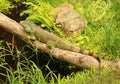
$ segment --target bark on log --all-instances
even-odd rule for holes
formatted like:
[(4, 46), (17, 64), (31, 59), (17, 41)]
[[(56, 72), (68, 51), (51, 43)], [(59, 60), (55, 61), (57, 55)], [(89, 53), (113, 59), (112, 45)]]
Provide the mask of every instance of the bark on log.
[[(55, 48), (53, 54), (52, 54), (54, 58), (64, 61), (65, 61), (76, 66), (82, 68), (80, 67), (84, 68), (89, 69), (92, 67), (90, 66), (97, 68), (97, 70), (100, 66), (99, 66), (100, 64), (95, 58), (87, 55), (84, 55), (82, 54), (69, 51), (60, 49), (59, 48)], [(7, 31), (13, 34), (21, 39), (28, 44), (29, 44), (49, 54), (50, 54), (50, 50), (47, 46), (47, 45), (36, 40), (35, 41), (31, 41), (31, 40), (27, 38), (29, 36), (23, 31), (23, 27), (20, 24), (13, 20), (1, 13), (0, 14), (0, 26), (6, 30)], [(101, 67), (105, 67), (114, 69), (115, 70), (120, 70), (120, 62), (110, 62), (102, 59), (101, 61)]]

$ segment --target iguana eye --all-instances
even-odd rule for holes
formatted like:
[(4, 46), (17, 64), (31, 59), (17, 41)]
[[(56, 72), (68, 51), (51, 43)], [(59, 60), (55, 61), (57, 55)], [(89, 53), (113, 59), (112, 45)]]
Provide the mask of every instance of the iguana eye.
[(64, 26), (60, 23), (57, 23), (54, 25), (62, 30), (64, 30)]

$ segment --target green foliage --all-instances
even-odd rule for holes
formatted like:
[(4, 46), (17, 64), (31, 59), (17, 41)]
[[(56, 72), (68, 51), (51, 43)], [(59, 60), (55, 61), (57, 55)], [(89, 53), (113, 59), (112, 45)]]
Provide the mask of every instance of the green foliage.
[[(27, 5), (28, 9), (24, 11), (21, 15), (28, 14), (27, 20), (28, 20), (32, 21), (41, 26), (45, 29), (58, 35), (69, 41), (73, 42), (76, 45), (83, 48), (97, 53), (100, 55), (104, 55), (105, 58), (110, 59), (120, 59), (120, 50), (119, 52), (120, 46), (120, 37), (119, 39), (120, 33), (120, 8), (120, 4), (118, 0), (116, 0), (117, 2), (113, 0), (26, 0), (27, 1), (23, 3)], [(56, 81), (60, 84), (90, 84), (118, 84), (120, 83), (119, 79), (120, 79), (119, 73), (104, 69), (99, 72), (93, 69), (89, 70), (86, 70), (82, 72), (77, 72), (79, 73), (75, 74), (74, 73), (69, 76), (62, 78), (61, 79), (61, 75), (56, 76), (47, 65), (45, 66), (48, 71), (49, 69), (49, 72), (45, 78), (44, 80), (43, 75), (40, 69), (32, 62), (27, 59), (23, 61), (18, 60), (17, 66), (17, 70), (15, 72), (13, 69), (4, 67), (4, 65), (8, 65), (5, 61), (5, 56), (9, 55), (13, 56), (13, 59), (17, 57), (18, 58), (24, 55), (26, 56), (27, 54), (25, 55), (22, 51), (16, 50), (14, 50), (12, 46), (11, 48), (8, 43), (8, 49), (5, 49), (2, 45), (2, 41), (0, 41), (0, 68), (5, 68), (7, 71), (7, 75), (0, 73), (1, 74), (7, 77), (10, 84), (16, 84), (33, 83), (33, 84), (38, 83), (46, 84), (45, 80), (49, 79), (49, 75), (52, 79), (49, 83), (54, 84), (54, 79), (52, 78), (56, 78)], [(71, 3), (74, 6), (75, 10), (84, 16), (88, 22), (88, 25), (83, 34), (78, 36), (68, 37), (64, 36), (64, 34), (55, 26), (54, 19), (56, 17), (52, 17), (49, 13), (52, 9), (60, 4), (64, 3), (65, 2)], [(7, 0), (0, 0), (0, 12), (9, 13), (8, 9), (13, 8), (13, 5)], [(38, 51), (36, 48), (32, 50), (34, 51), (37, 57), (38, 55)], [(3, 50), (4, 51), (10, 52), (8, 54), (4, 54)], [(13, 0), (17, 2), (21, 1), (25, 1), (25, 0)]]
[[(41, 71), (33, 62), (27, 63), (28, 64), (27, 67), (24, 63), (18, 62), (17, 66), (17, 70), (13, 72), (12, 70), (8, 70), (7, 75), (8, 80), (10, 84), (25, 84), (23, 83), (29, 84), (27, 83), (34, 84), (46, 84), (45, 80)], [(28, 67), (29, 64), (30, 67)]]
[[(109, 24), (108, 22), (104, 28), (105, 29), (101, 31), (102, 35), (103, 35), (101, 39), (100, 40), (99, 44), (101, 47), (100, 46), (101, 50), (104, 50), (101, 52), (105, 52), (104, 51), (108, 54), (107, 55), (109, 54), (110, 55), (116, 56), (111, 58), (119, 58), (119, 54), (120, 40), (119, 36), (120, 34), (118, 31), (120, 31), (120, 29), (117, 28), (117, 25), (114, 25), (117, 23), (112, 20), (110, 22), (109, 20)], [(109, 58), (108, 55), (107, 57)]]
[(86, 9), (85, 14), (86, 17), (88, 21), (93, 22), (97, 21), (110, 19), (110, 17), (108, 16), (110, 16), (109, 12), (111, 12), (109, 10), (111, 6), (112, 3), (109, 1), (111, 0), (109, 0), (106, 2), (102, 0), (94, 0), (96, 1), (92, 0), (87, 1), (89, 2), (84, 3), (83, 7)]
[[(51, 32), (52, 32), (62, 37), (64, 37), (64, 34), (59, 30), (61, 29), (56, 28), (54, 20), (55, 18), (55, 16), (50, 15), (50, 12), (54, 7), (52, 3), (55, 2), (53, 3), (58, 3), (58, 2), (57, 0), (52, 2), (53, 1), (49, 1), (45, 0), (46, 1), (41, 0), (37, 1), (39, 0), (34, 1), (30, 0), (26, 0), (28, 1), (23, 3), (29, 6), (27, 10), (26, 10), (22, 13), (21, 14), (21, 15), (28, 14), (29, 16), (28, 15), (27, 20), (33, 21), (34, 22), (44, 28)], [(64, 1), (61, 0), (61, 1), (60, 1), (59, 1), (59, 5), (60, 3), (62, 1), (62, 2)]]
[[(102, 0), (88, 0), (84, 1), (72, 0), (54, 0), (56, 1), (48, 0), (39, 0), (34, 1), (30, 0), (27, 0), (27, 2), (23, 2), (28, 5), (28, 9), (24, 11), (21, 15), (26, 14), (28, 14), (27, 20), (30, 20), (41, 26), (47, 30), (56, 34), (65, 39), (70, 41), (76, 45), (89, 50), (100, 55), (105, 55), (107, 59), (108, 57), (110, 60), (114, 56), (116, 56), (116, 58), (119, 58), (119, 52), (118, 50), (120, 46), (120, 41), (119, 37), (118, 37), (120, 33), (118, 32), (120, 28), (118, 26), (120, 23), (119, 19), (120, 19), (119, 15), (120, 13), (120, 6), (119, 8), (120, 3), (114, 2), (114, 3), (110, 0), (106, 1)], [(49, 14), (52, 9), (62, 3), (70, 3), (74, 6), (75, 10), (84, 16), (88, 22), (88, 25), (86, 29), (85, 30), (84, 34), (76, 36), (71, 36), (67, 37), (59, 30), (61, 29), (56, 28), (54, 21), (55, 17), (54, 17)], [(77, 5), (76, 3), (77, 1)], [(116, 46), (117, 45), (119, 46)]]
[(9, 9), (14, 7), (10, 2), (9, 0), (0, 0), (0, 12), (6, 13), (10, 13), (9, 10)]
[[(6, 77), (6, 81), (4, 80), (3, 82), (0, 77), (0, 83), (1, 82), (3, 84), (8, 84), (6, 83), (13, 84), (22, 84), (26, 83), (35, 84), (33, 83), (40, 84), (38, 83), (46, 84), (46, 83), (41, 70), (37, 67), (35, 63), (29, 60), (29, 59), (32, 55), (28, 58), (26, 56), (26, 52), (23, 50), (25, 50), (23, 46), (23, 49), (20, 49), (20, 50), (16, 48), (11, 44), (7, 43), (6, 50), (3, 46), (2, 48), (2, 43), (1, 46), (0, 51), (1, 49), (0, 56), (0, 70), (3, 70), (7, 72), (6, 74), (1, 72), (0, 71), (0, 76), (2, 75), (2, 76)], [(14, 63), (18, 63), (16, 64), (12, 64), (12, 66), (9, 65), (9, 61), (7, 64), (6, 59), (6, 58), (9, 59), (9, 57), (13, 58), (9, 60), (10, 62), (14, 61), (18, 61)], [(13, 68), (13, 67), (17, 67), (15, 71)], [(24, 60), (21, 60), (21, 58), (23, 59), (24, 57)], [(38, 52), (36, 51), (35, 51), (36, 53)], [(5, 53), (6, 52), (8, 53)]]
[[(115, 74), (117, 73), (106, 69), (104, 69), (99, 72), (93, 69), (91, 70), (86, 70), (83, 72), (79, 72), (76, 74), (71, 74), (71, 76), (66, 76), (68, 77), (64, 78), (60, 81), (59, 80), (59, 84), (119, 84), (120, 82), (119, 77), (120, 79), (120, 76), (116, 74), (120, 74), (120, 73)], [(117, 76), (118, 79), (116, 79)]]
[(37, 1), (39, 0), (34, 1), (30, 0), (26, 0), (28, 1), (23, 3), (29, 6), (27, 10), (26, 10), (22, 13), (21, 14), (21, 15), (28, 14), (29, 16), (28, 15), (27, 20), (33, 21), (34, 22), (39, 25), (45, 29), (58, 35), (63, 38), (65, 38), (65, 35), (61, 31), (60, 29), (56, 27), (54, 20), (56, 17), (57, 16), (52, 16), (50, 13), (50, 12), (54, 7), (59, 6), (57, 5), (67, 2), (74, 3), (77, 1), (62, 0), (57, 0), (53, 1), (49, 0), (45, 0), (44, 1), (42, 0), (41, 0)]
[[(120, 3), (114, 2), (114, 3), (109, 0), (108, 1), (100, 0), (87, 0), (87, 1), (79, 3), (78, 6), (79, 6), (77, 10), (77, 6), (75, 6), (77, 11), (78, 11), (83, 14), (86, 18), (88, 22), (88, 25), (86, 29), (85, 30), (84, 34), (75, 38), (73, 43), (76, 42), (78, 42), (75, 44), (79, 45), (79, 46), (99, 54), (100, 55), (104, 55), (105, 57), (106, 58), (113, 59), (117, 58), (116, 59), (120, 58), (119, 56), (120, 56), (119, 52), (120, 42), (119, 36), (120, 34), (120, 28), (117, 26), (120, 25), (120, 7)], [(82, 41), (81, 39), (82, 36)], [(83, 6), (80, 6), (81, 5)]]
[(1, 50), (2, 46), (3, 41), (1, 39), (0, 41), (0, 48)]
[[(4, 56), (5, 56), (3, 52), (1, 51), (4, 50), (3, 44), (2, 46), (3, 41), (0, 41), (0, 51), (1, 49), (0, 56), (0, 68), (8, 63), (5, 62)], [(4, 74), (0, 72), (0, 74), (3, 74), (4, 76)]]
[(29, 0), (26, 2), (23, 3), (29, 6), (28, 8), (29, 9), (25, 11), (20, 15), (27, 14), (30, 16), (26, 18), (28, 19), (26, 20), (29, 20), (35, 22), (35, 23), (40, 25), (41, 27), (45, 28), (49, 31), (51, 31), (55, 33), (56, 32), (60, 32), (60, 30), (58, 30), (55, 26), (54, 21), (54, 17), (50, 16), (49, 12), (52, 11), (50, 10), (54, 8), (49, 4), (41, 0), (38, 1), (38, 0), (32, 2), (32, 1)]

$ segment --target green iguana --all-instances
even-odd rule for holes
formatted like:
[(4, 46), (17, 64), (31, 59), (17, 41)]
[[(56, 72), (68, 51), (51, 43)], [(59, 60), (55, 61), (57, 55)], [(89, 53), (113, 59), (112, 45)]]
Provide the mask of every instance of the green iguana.
[[(41, 42), (46, 43), (46, 44), (50, 42), (50, 41), (55, 42), (55, 47), (57, 47), (61, 49), (67, 50), (79, 53), (92, 56), (94, 57), (100, 62), (99, 56), (98, 58), (94, 53), (93, 55), (93, 53), (86, 50), (84, 50), (74, 45), (68, 41), (66, 41), (59, 37), (49, 32), (44, 30), (37, 25), (31, 22), (27, 21), (21, 21), (20, 23), (23, 27), (25, 31), (25, 32), (30, 33), (32, 33), (29, 35), (35, 36), (35, 38), (31, 40), (35, 40), (36, 37), (36, 41), (37, 40)], [(28, 31), (29, 30), (31, 31)]]

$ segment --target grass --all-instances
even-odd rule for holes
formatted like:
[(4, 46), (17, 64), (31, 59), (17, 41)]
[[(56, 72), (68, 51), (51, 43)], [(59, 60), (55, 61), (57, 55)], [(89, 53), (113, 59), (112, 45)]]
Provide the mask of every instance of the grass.
[[(70, 41), (76, 45), (85, 49), (98, 53), (99, 56), (104, 56), (105, 59), (112, 60), (119, 60), (120, 58), (120, 37), (119, 39), (120, 33), (120, 26), (119, 28), (120, 22), (120, 3), (118, 0), (117, 2), (109, 0), (57, 0), (35, 0), (37, 1), (31, 0), (26, 0), (25, 4), (29, 5), (28, 9), (22, 13), (21, 14), (21, 15), (28, 14), (27, 20), (30, 20), (40, 25), (45, 29), (58, 35), (64, 39), (66, 39)], [(99, 71), (94, 69), (88, 70), (78, 71), (80, 72), (74, 73), (74, 72), (69, 75), (65, 76), (63, 76), (59, 73), (60, 74), (55, 74), (53, 70), (49, 67), (49, 62), (42, 66), (46, 68), (40, 68), (38, 64), (39, 64), (39, 60), (37, 60), (37, 64), (30, 60), (30, 58), (34, 56), (38, 57), (39, 56), (39, 51), (35, 48), (28, 47), (30, 48), (32, 52), (29, 52), (29, 50), (26, 51), (25, 47), (24, 47), (20, 50), (16, 48), (15, 50), (12, 44), (7, 44), (7, 48), (6, 48), (2, 45), (3, 41), (2, 39), (0, 42), (0, 74), (7, 78), (5, 82), (0, 78), (2, 83), (19, 84), (25, 84), (23, 83), (30, 84), (45, 84), (49, 82), (50, 84), (54, 84), (56, 82), (59, 84), (111, 84), (119, 84), (120, 82), (120, 72), (115, 72), (110, 70), (104, 69)], [(76, 37), (68, 37), (64, 35), (63, 34), (59, 29), (55, 27), (54, 21), (54, 17), (51, 17), (49, 14), (50, 10), (59, 5), (60, 4), (65, 3), (63, 2), (68, 2), (72, 4), (77, 12), (78, 12), (85, 17), (88, 22), (88, 25), (83, 34)], [(15, 64), (16, 69), (15, 69), (6, 62), (6, 57), (8, 56), (12, 56), (13, 58), (12, 62), (13, 61), (17, 59), (16, 66)], [(8, 8), (12, 8), (11, 7), (9, 2), (7, 7), (0, 3), (0, 7), (4, 7), (0, 12), (3, 12), (8, 13)], [(6, 72), (6, 74), (1, 72), (3, 68)], [(66, 68), (62, 65), (58, 67), (61, 67)], [(21, 61), (21, 57), (25, 59)], [(5, 53), (3, 52), (7, 52), (7, 54)], [(35, 59), (39, 59), (41, 58), (37, 58)], [(43, 72), (40, 70), (44, 70)], [(46, 73), (45, 75), (43, 74)]]
[(98, 71), (97, 71), (93, 69), (91, 70), (84, 70), (84, 72), (79, 72), (76, 74), (72, 74), (71, 76), (67, 76), (67, 77), (62, 79), (58, 84), (119, 84), (120, 83), (119, 79), (120, 75), (119, 77), (117, 76), (118, 77), (117, 79), (115, 75), (117, 75), (115, 73), (117, 72), (113, 72), (109, 70), (105, 69), (101, 70), (100, 74)]
[[(24, 63), (18, 62), (17, 66), (17, 70), (13, 72), (11, 71), (13, 70), (9, 70), (9, 72), (7, 72), (7, 78), (10, 80), (8, 80), (10, 84), (25, 84), (23, 83), (29, 84), (27, 83), (34, 84), (45, 84), (46, 83), (42, 73), (40, 69), (32, 62), (31, 63), (27, 63), (27, 67)], [(28, 65), (29, 64), (31, 65)], [(28, 67), (29, 66), (31, 67)]]

